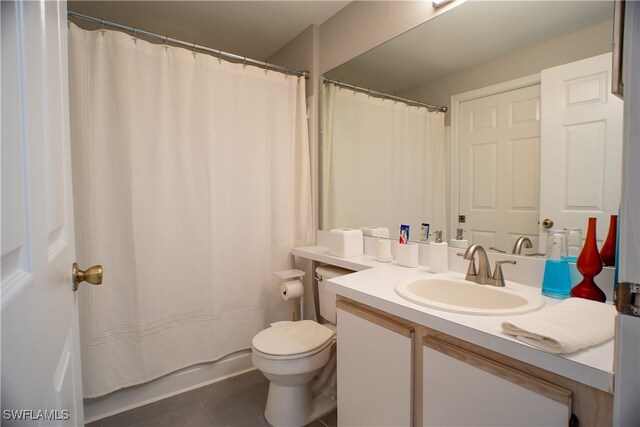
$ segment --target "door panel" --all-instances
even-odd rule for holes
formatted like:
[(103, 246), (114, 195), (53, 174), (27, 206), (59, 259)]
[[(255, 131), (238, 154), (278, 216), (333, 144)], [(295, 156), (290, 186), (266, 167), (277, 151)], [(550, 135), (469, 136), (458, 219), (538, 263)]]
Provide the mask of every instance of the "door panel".
[(2, 424), (83, 425), (83, 417), (77, 308), (77, 300), (71, 285), (71, 266), (75, 258), (75, 249), (71, 186), (67, 75), (67, 29), (66, 6), (64, 2), (3, 1), (1, 5), (2, 31), (2, 275), (1, 293), (2, 339)]
[[(609, 215), (618, 213), (621, 187), (622, 119), (623, 102), (610, 93), (611, 67), (611, 54), (606, 54), (544, 70), (541, 74), (543, 107), (542, 112), (542, 130), (541, 165), (544, 172), (541, 178), (541, 194), (540, 219), (549, 218), (553, 220), (556, 228), (581, 228), (586, 232), (587, 218), (591, 216), (598, 218), (597, 237), (602, 242), (608, 230)], [(540, 227), (541, 246), (545, 244), (546, 230)]]
[(539, 209), (540, 105), (539, 84), (461, 103), (460, 110), (460, 214), (467, 215), (466, 229), (470, 242), (509, 251), (519, 236), (526, 235), (536, 242), (538, 233), (537, 223)]

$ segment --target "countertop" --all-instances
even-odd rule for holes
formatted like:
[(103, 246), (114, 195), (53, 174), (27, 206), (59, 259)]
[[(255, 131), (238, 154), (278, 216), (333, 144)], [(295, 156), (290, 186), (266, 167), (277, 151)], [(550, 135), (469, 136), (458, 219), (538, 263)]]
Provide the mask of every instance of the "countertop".
[[(321, 246), (311, 246), (292, 249), (292, 253), (297, 256), (352, 270), (354, 273), (328, 280), (327, 288), (337, 294), (427, 327), (432, 328), (452, 336), (475, 344), (609, 393), (613, 393), (613, 375), (614, 341), (610, 340), (600, 345), (565, 355), (551, 354), (524, 343), (502, 332), (500, 323), (513, 316), (484, 316), (454, 313), (424, 307), (406, 300), (395, 293), (394, 286), (398, 282), (431, 274), (428, 267), (405, 268), (394, 263), (379, 263), (374, 256), (365, 255), (347, 258), (340, 258), (329, 255), (328, 248)], [(545, 308), (558, 304), (560, 300), (545, 297)]]

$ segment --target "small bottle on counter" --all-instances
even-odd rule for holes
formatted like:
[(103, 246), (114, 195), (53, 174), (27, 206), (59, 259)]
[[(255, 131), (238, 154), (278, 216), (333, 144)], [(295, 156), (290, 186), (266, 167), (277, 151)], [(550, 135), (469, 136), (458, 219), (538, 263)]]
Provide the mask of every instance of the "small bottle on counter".
[(430, 226), (428, 223), (422, 223), (421, 226), (419, 241), (422, 242), (427, 242), (429, 238), (430, 234), (429, 230)]
[(435, 231), (435, 242), (433, 242), (429, 245), (430, 249), (430, 269), (432, 273), (439, 274), (448, 272), (448, 244), (442, 240), (442, 231)]

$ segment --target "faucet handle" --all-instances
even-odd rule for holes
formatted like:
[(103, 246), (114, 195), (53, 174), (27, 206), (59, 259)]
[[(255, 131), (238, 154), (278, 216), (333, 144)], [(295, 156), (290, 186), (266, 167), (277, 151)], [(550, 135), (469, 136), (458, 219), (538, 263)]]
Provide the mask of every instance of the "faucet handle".
[(493, 280), (495, 281), (495, 285), (494, 286), (504, 287), (505, 285), (504, 277), (502, 269), (502, 264), (508, 263), (509, 264), (516, 264), (516, 260), (504, 260), (500, 261), (496, 261), (495, 264), (495, 268), (493, 276)]
[(489, 247), (489, 249), (500, 253), (506, 253), (506, 251), (493, 247)]

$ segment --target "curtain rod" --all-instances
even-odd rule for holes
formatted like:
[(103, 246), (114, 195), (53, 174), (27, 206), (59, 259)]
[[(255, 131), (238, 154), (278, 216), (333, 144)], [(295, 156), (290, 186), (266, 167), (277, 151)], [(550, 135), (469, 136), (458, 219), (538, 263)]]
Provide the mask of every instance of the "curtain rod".
[(276, 65), (225, 52), (191, 43), (186, 42), (161, 35), (142, 30), (97, 18), (71, 11), (67, 11), (68, 17), (71, 17), (93, 22), (105, 26), (111, 27), (138, 35), (161, 40), (165, 43), (169, 43), (186, 48), (203, 52), (210, 54), (219, 58), (256, 66), (290, 75), (304, 76), (307, 80), (311, 74), (307, 71), (302, 71)]
[(412, 105), (416, 105), (425, 107), (442, 112), (447, 112), (448, 108), (445, 106), (438, 106), (408, 99), (365, 88), (345, 83), (325, 77), (323, 79), (325, 83), (331, 83), (337, 86), (346, 88), (373, 96), (402, 102)]

